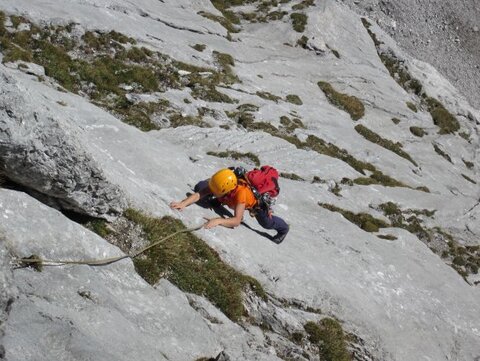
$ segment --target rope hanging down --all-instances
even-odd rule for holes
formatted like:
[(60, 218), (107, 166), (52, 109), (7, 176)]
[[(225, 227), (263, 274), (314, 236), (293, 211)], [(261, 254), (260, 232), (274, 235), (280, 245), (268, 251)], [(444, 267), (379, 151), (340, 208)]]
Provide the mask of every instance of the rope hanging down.
[(203, 226), (203, 224), (198, 226), (178, 231), (171, 234), (148, 246), (138, 251), (131, 255), (126, 255), (102, 259), (84, 260), (75, 261), (67, 260), (43, 260), (39, 258), (22, 258), (15, 260), (27, 266), (30, 264), (36, 264), (46, 266), (59, 266), (63, 264), (73, 264), (86, 265), (97, 266), (110, 264), (126, 258), (131, 258), (132, 260), (139, 255), (163, 242), (181, 233), (186, 233), (195, 231), (201, 229)]

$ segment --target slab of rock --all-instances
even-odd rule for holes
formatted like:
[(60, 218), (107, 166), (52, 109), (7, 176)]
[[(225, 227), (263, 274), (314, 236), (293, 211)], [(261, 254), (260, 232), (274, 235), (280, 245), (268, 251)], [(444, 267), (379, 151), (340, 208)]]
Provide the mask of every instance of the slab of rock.
[(120, 212), (126, 205), (125, 197), (118, 187), (107, 182), (100, 168), (88, 155), (76, 139), (78, 130), (71, 127), (60, 114), (48, 113), (40, 104), (37, 108), (22, 96), (22, 90), (11, 76), (1, 73), (0, 78), (0, 160), (2, 167), (2, 173), (14, 182), (32, 191), (46, 202), (60, 208), (94, 216), (103, 216)]

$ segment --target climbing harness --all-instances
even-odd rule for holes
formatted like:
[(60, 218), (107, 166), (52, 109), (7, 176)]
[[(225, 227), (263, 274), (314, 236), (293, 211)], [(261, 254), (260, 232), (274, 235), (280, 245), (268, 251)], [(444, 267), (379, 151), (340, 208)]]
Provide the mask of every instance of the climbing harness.
[(139, 255), (163, 242), (173, 237), (178, 234), (183, 233), (187, 233), (195, 231), (201, 229), (203, 226), (203, 224), (198, 226), (190, 228), (177, 231), (146, 247), (145, 247), (131, 255), (126, 255), (102, 259), (82, 260), (73, 261), (71, 260), (44, 260), (36, 257), (15, 259), (18, 263), (24, 264), (24, 268), (29, 265), (54, 266), (60, 266), (63, 264), (68, 264), (89, 265), (94, 266), (107, 265), (118, 261), (127, 258), (131, 258), (132, 260)]

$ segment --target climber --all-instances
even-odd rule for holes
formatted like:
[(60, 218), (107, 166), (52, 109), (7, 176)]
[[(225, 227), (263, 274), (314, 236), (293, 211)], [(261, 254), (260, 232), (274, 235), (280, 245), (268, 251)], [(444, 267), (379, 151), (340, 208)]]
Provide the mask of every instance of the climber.
[(220, 225), (226, 227), (233, 228), (239, 225), (242, 221), (245, 210), (249, 211), (263, 228), (276, 230), (277, 234), (270, 239), (278, 245), (284, 240), (289, 230), (287, 223), (281, 218), (272, 214), (270, 207), (255, 196), (254, 191), (246, 180), (237, 174), (231, 169), (222, 169), (215, 173), (210, 179), (201, 181), (193, 188), (195, 192), (179, 202), (174, 201), (169, 204), (171, 208), (181, 211), (186, 207), (194, 203), (202, 203), (210, 208), (215, 208), (224, 204), (234, 210), (234, 215), (230, 217), (226, 218), (219, 217), (215, 218), (207, 218), (204, 228), (209, 229)]

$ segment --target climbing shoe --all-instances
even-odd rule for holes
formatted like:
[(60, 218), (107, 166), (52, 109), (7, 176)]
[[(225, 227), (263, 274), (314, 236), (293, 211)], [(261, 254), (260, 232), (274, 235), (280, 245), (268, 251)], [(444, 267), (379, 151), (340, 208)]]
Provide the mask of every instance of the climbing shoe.
[(276, 233), (278, 234), (272, 237), (272, 241), (277, 244), (278, 244), (282, 243), (285, 238), (287, 234), (288, 233)]

